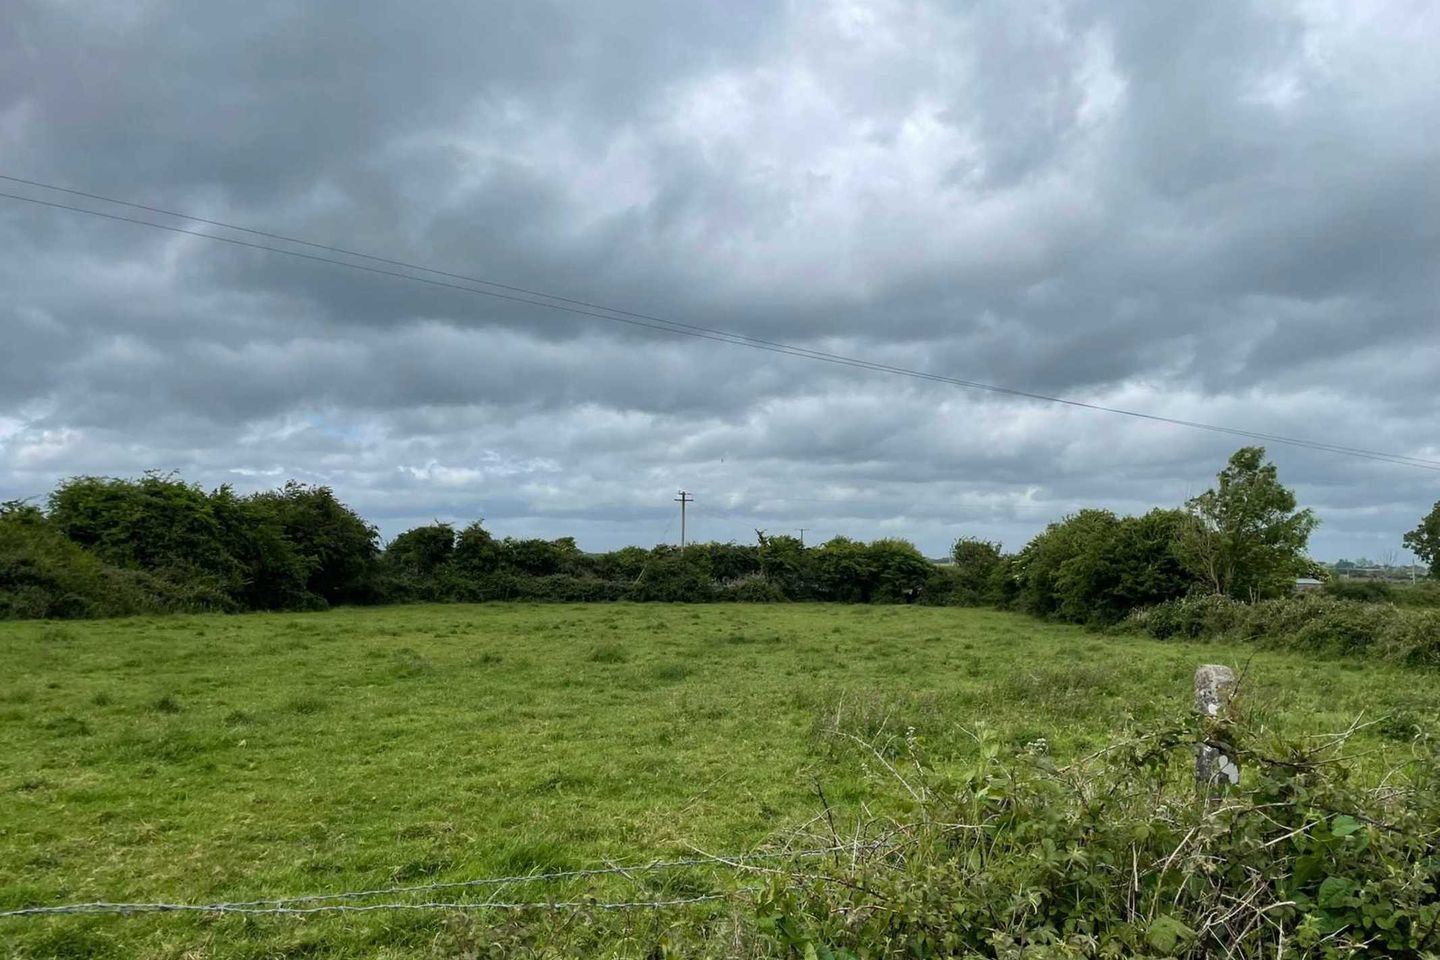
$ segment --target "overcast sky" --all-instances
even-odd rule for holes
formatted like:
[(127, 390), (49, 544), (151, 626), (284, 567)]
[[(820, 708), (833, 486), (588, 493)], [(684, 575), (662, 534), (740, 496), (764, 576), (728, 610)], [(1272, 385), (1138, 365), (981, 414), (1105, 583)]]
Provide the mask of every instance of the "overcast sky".
[[(1429, 2), (875, 2), (340, 3), (0, 2), (0, 172), (676, 320), (952, 376), (1123, 408), (1440, 460), (1440, 6)], [(390, 536), (419, 522), (481, 518), (500, 535), (576, 536), (587, 550), (677, 538), (676, 489), (692, 490), (691, 538), (752, 540), (755, 531), (907, 537), (935, 555), (964, 533), (1019, 546), (1047, 522), (1085, 505), (1137, 512), (1203, 491), (1238, 442), (1235, 438), (690, 339), (0, 198), (0, 499), (41, 495), (62, 476), (175, 470), (188, 480), (249, 490), (296, 479), (328, 484)], [(1440, 473), (1271, 445), (1282, 476), (1323, 519), (1311, 547), (1318, 558), (1389, 554), (1440, 494)], [(133, 216), (137, 212), (0, 180), (0, 191)]]

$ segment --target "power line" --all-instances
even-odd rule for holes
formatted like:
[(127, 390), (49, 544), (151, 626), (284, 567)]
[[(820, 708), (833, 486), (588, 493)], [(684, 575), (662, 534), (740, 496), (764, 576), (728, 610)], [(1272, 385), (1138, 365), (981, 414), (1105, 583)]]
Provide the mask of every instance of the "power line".
[[(425, 284), (674, 334), (743, 346), (806, 359), (1055, 404), (1250, 439), (1378, 461), (1440, 471), (1440, 461), (1383, 452), (1136, 411), (922, 371), (686, 323), (566, 297), (315, 242), (13, 176), (0, 173), (0, 179), (308, 247), (434, 275), (426, 277), (215, 234), (18, 194), (0, 192), (0, 198), (4, 198), (236, 245)], [(432, 278), (443, 277), (496, 289), (482, 289)]]

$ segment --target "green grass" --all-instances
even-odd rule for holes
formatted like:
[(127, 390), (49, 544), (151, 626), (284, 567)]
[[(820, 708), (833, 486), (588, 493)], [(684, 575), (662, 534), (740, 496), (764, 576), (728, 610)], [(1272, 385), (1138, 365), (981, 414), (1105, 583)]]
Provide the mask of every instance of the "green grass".
[[(1102, 745), (1129, 713), (1145, 716), (1186, 709), (1195, 664), (1219, 661), (1246, 668), (1247, 699), (1267, 722), (1292, 732), (1339, 731), (1358, 715), (1386, 719), (1356, 739), (1374, 770), (1419, 726), (1436, 729), (1440, 676), (1360, 661), (1328, 661), (1237, 646), (1104, 636), (991, 611), (857, 606), (486, 605), (405, 607), (290, 615), (204, 616), (0, 625), (0, 910), (44, 902), (250, 899), (683, 855), (693, 848), (737, 852), (784, 833), (818, 812), (817, 781), (842, 818), (875, 792), (871, 763), (836, 727), (888, 746), (912, 728), (941, 764), (968, 751), (968, 730), (985, 723), (1017, 746), (1042, 738), (1061, 756)], [(0, 952), (22, 956), (268, 957), (273, 956), (430, 956), (448, 921), (434, 914), (380, 914), (312, 920), (160, 917), (0, 920)]]

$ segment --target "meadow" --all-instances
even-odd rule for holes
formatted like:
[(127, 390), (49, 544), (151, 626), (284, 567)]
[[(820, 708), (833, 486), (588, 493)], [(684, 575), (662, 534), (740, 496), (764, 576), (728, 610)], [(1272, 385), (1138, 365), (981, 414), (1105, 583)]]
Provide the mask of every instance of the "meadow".
[[(991, 610), (892, 606), (766, 605), (486, 605), (344, 608), (322, 613), (0, 623), (0, 910), (74, 901), (229, 901), (532, 872), (709, 852), (729, 854), (776, 842), (827, 809), (843, 830), (863, 804), (884, 804), (893, 793), (874, 753), (845, 734), (875, 745), (880, 756), (909, 734), (937, 765), (963, 762), (983, 726), (1017, 749), (1037, 742), (1060, 759), (1098, 748), (1132, 715), (1158, 718), (1187, 710), (1195, 665), (1219, 661), (1243, 670), (1246, 701), (1264, 723), (1292, 733), (1332, 733), (1361, 717), (1375, 722), (1354, 738), (1365, 770), (1382, 771), (1416, 731), (1436, 729), (1440, 674), (1357, 660), (1332, 660), (1238, 645), (1098, 634)], [(311, 918), (159, 916), (0, 919), (0, 946), (12, 956), (276, 957), (405, 957), (444, 954), (452, 920), (432, 913), (384, 912)]]

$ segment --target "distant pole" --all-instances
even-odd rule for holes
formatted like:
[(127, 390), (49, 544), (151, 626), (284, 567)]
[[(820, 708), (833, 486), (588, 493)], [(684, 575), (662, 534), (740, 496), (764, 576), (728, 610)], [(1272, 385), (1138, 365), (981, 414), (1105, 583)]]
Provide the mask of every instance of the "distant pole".
[(680, 544), (683, 549), (686, 544), (686, 505), (695, 499), (685, 491), (680, 489), (679, 496), (674, 499), (680, 503), (681, 519), (681, 540)]
[(802, 548), (804, 547), (804, 534), (807, 528), (798, 528), (799, 534), (799, 543)]

